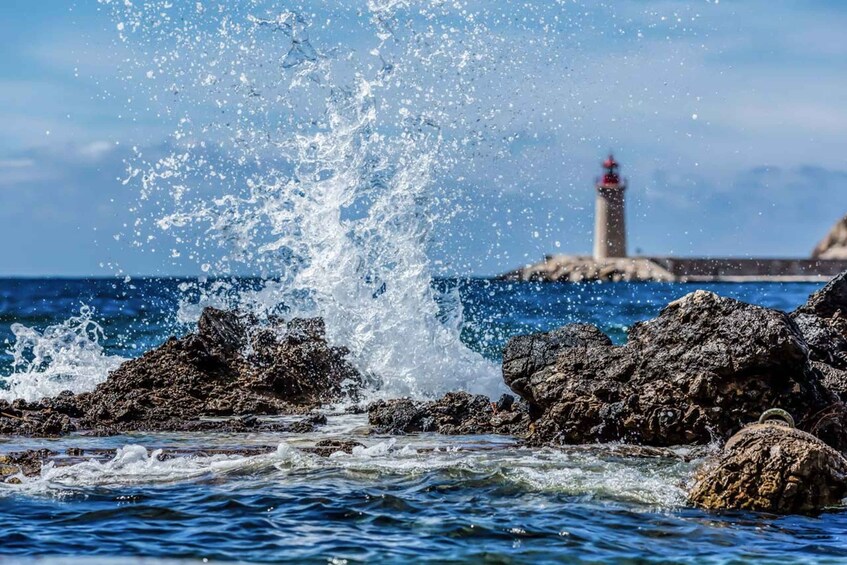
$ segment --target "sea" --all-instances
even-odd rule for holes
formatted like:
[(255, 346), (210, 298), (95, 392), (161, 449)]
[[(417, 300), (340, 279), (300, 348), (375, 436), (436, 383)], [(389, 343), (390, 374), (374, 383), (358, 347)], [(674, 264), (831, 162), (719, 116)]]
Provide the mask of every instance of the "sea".
[[(686, 490), (703, 453), (681, 445), (669, 457), (632, 457), (615, 444), (544, 448), (525, 448), (517, 438), (498, 436), (441, 437), (430, 433), (391, 437), (367, 434), (366, 417), (329, 408), (327, 425), (310, 434), (128, 434), (104, 438), (76, 435), (55, 439), (0, 437), (0, 453), (40, 447), (62, 453), (69, 447), (117, 449), (115, 455), (80, 460), (69, 466), (44, 465), (39, 475), (15, 484), (0, 484), (0, 562), (113, 563), (289, 562), (294, 563), (723, 563), (844, 562), (847, 558), (847, 513), (836, 509), (813, 516), (778, 516), (745, 512), (705, 512), (686, 505)], [(7, 346), (1, 361), (7, 397), (13, 379), (19, 395), (66, 388), (91, 388), (113, 366), (193, 328), (180, 314), (189, 279), (124, 278), (116, 279), (0, 279), (0, 331)], [(573, 322), (595, 324), (621, 344), (633, 323), (656, 316), (666, 303), (701, 288), (751, 303), (790, 311), (821, 285), (792, 283), (700, 284), (630, 283), (608, 284), (543, 284), (479, 280), (437, 279), (431, 284), (443, 301), (461, 301), (461, 344), (496, 368), (504, 345), (511, 336), (552, 329)], [(329, 437), (355, 439), (365, 446), (324, 459), (299, 449)], [(251, 447), (270, 446), (267, 454), (250, 456), (206, 454), (202, 450)], [(189, 456), (159, 460), (157, 449), (184, 449)]]

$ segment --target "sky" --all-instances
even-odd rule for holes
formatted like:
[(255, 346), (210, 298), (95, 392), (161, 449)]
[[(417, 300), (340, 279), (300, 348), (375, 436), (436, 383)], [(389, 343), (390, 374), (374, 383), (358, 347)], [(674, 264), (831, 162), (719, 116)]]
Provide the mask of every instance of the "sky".
[[(547, 253), (589, 254), (592, 242), (594, 182), (605, 154), (612, 149), (628, 180), (627, 207), (630, 252), (648, 255), (804, 257), (847, 210), (847, 112), (842, 105), (847, 98), (847, 4), (838, 0), (661, 1), (575, 2), (564, 0), (555, 5), (554, 23), (522, 20), (523, 6), (515, 2), (513, 16), (496, 22), (504, 44), (499, 57), (513, 51), (522, 64), (510, 66), (510, 74), (479, 78), (477, 96), (497, 101), (512, 118), (502, 124), (502, 151), (486, 153), (433, 180), (441, 191), (455, 192), (466, 205), (434, 227), (432, 258), (439, 273), (490, 276), (542, 258)], [(0, 4), (0, 241), (6, 242), (0, 276), (199, 275), (201, 262), (173, 261), (152, 246), (131, 245), (123, 235), (133, 223), (138, 187), (122, 182), (136, 152), (154, 152), (172, 142), (174, 119), (157, 111), (120, 63), (145, 56), (120, 40), (116, 24), (98, 0), (3, 0)], [(374, 38), (360, 31), (343, 38), (353, 49), (367, 54)], [(323, 2), (309, 16), (318, 22), (337, 17), (331, 3)], [(545, 43), (544, 25), (561, 25), (564, 31)], [(473, 12), (476, 2), (463, 2), (459, 8)]]

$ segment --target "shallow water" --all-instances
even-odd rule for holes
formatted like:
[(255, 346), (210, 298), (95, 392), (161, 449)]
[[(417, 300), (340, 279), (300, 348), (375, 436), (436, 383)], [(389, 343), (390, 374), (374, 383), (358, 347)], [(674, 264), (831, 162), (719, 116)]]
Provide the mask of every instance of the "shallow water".
[[(119, 449), (118, 455), (43, 469), (41, 475), (20, 485), (0, 485), (0, 511), (3, 517), (2, 556), (41, 556), (57, 560), (139, 556), (162, 560), (327, 562), (339, 561), (528, 562), (624, 562), (841, 561), (847, 558), (847, 514), (834, 512), (815, 517), (778, 517), (740, 513), (706, 513), (684, 507), (685, 487), (702, 454), (682, 447), (666, 458), (625, 458), (617, 446), (579, 446), (562, 450), (520, 448), (512, 438), (417, 435), (398, 438), (366, 436), (364, 416), (331, 415), (327, 426), (316, 433), (298, 436), (283, 434), (134, 434), (108, 438), (71, 437), (55, 440), (0, 438), (0, 452), (45, 446), (62, 454), (67, 447)], [(495, 360), (509, 335), (552, 328), (568, 322), (595, 322), (620, 342), (631, 323), (654, 316), (665, 303), (697, 288), (692, 285), (649, 284), (587, 285), (549, 285), (440, 281), (440, 285), (459, 285), (466, 320), (462, 335), (468, 346)], [(40, 328), (60, 323), (86, 302), (105, 333), (103, 354), (132, 357), (185, 328), (175, 320), (179, 280), (106, 281), (13, 280), (0, 282), (2, 330), (13, 320)], [(797, 306), (819, 285), (781, 284), (696, 285), (751, 302), (786, 309)], [(217, 455), (157, 460), (156, 448), (206, 449), (269, 446), (270, 453), (250, 457)], [(323, 458), (298, 450), (326, 437), (353, 437), (367, 446), (353, 453)], [(10, 373), (11, 356), (4, 357), (4, 371)]]

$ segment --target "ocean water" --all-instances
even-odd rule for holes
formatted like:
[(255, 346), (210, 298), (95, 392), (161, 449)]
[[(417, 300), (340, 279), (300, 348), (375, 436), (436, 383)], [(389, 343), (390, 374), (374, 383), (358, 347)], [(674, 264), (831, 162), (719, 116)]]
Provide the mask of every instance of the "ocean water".
[[(0, 398), (36, 398), (66, 390), (89, 391), (119, 364), (192, 327), (203, 305), (241, 308), (257, 316), (322, 316), (331, 342), (348, 347), (352, 363), (382, 380), (374, 395), (432, 397), (460, 388), (495, 396), (505, 391), (499, 375), (500, 351), (510, 336), (576, 322), (595, 323), (620, 343), (631, 323), (654, 316), (663, 305), (697, 287), (664, 284), (550, 285), (434, 279), (438, 260), (457, 273), (512, 259), (498, 244), (514, 231), (512, 217), (540, 240), (557, 233), (564, 219), (529, 213), (557, 190), (568, 207), (578, 184), (561, 177), (584, 142), (595, 149), (608, 134), (582, 115), (594, 90), (627, 93), (612, 68), (597, 72), (593, 54), (579, 47), (604, 36), (608, 21), (621, 25), (620, 48), (636, 51), (643, 31), (608, 3), (345, 0), (206, 2), (97, 0), (96, 16), (114, 38), (115, 99), (125, 99), (127, 122), (155, 127), (128, 127), (120, 146), (130, 149), (120, 181), (131, 196), (117, 242), (158, 258), (165, 272), (203, 272), (208, 279), (0, 280), (0, 329), (8, 348), (0, 360)], [(117, 454), (44, 467), (38, 477), (0, 486), (0, 557), (83, 561), (128, 559), (266, 562), (696, 562), (845, 560), (844, 515), (835, 511), (818, 517), (776, 517), (739, 513), (709, 514), (684, 507), (685, 491), (702, 452), (682, 446), (665, 458), (632, 458), (613, 445), (529, 450), (511, 438), (416, 435), (394, 438), (365, 435), (365, 418), (328, 410), (328, 425), (308, 435), (134, 434), (108, 438), (70, 437), (54, 440), (0, 438), (0, 452), (45, 446), (61, 453), (69, 447), (117, 449)], [(784, 309), (796, 307), (816, 285), (705, 285), (721, 294)], [(665, 34), (703, 41), (685, 25), (702, 6), (674, 6), (672, 19), (648, 6), (637, 8)], [(319, 459), (299, 449), (327, 437), (353, 438), (366, 445), (352, 454)], [(475, 243), (479, 267), (465, 263), (451, 243), (481, 228), (494, 238)], [(264, 454), (247, 457), (207, 452), (258, 446)], [(688, 54), (671, 46), (662, 55), (675, 70)], [(535, 176), (542, 160), (563, 163), (550, 178)], [(157, 449), (185, 449), (191, 456), (159, 460)], [(672, 86), (658, 89), (672, 98), (690, 93)], [(640, 88), (624, 102), (628, 109), (645, 97)], [(231, 273), (255, 273), (256, 279), (232, 279)], [(120, 261), (102, 258), (118, 274)], [(562, 113), (544, 101), (563, 101)]]
[[(131, 434), (107, 438), (74, 436), (58, 439), (0, 438), (0, 452), (46, 447), (61, 453), (69, 447), (118, 449), (117, 455), (76, 461), (72, 466), (43, 467), (41, 474), (18, 485), (0, 484), (0, 556), (15, 560), (38, 557), (57, 562), (125, 562), (130, 558), (146, 558), (154, 562), (435, 562), (548, 563), (557, 562), (842, 562), (847, 559), (847, 514), (835, 510), (811, 517), (781, 517), (740, 512), (708, 513), (685, 507), (685, 490), (702, 453), (683, 446), (666, 458), (637, 458), (623, 455), (617, 445), (576, 446), (565, 449), (526, 449), (509, 437), (443, 437), (425, 434), (394, 438), (365, 435), (365, 417), (330, 412), (328, 425), (312, 434)], [(2, 359), (3, 374), (19, 379), (56, 380), (83, 388), (104, 376), (96, 372), (121, 358), (134, 357), (170, 336), (191, 329), (180, 317), (187, 281), (168, 279), (108, 280), (16, 280), (0, 280), (0, 326), (10, 350)], [(699, 288), (785, 311), (798, 306), (819, 284), (651, 284), (577, 285), (438, 280), (432, 284), (445, 301), (460, 299), (462, 344), (496, 366), (504, 342), (515, 334), (552, 329), (568, 322), (595, 323), (621, 343), (631, 323), (654, 316), (665, 303)], [(353, 438), (366, 445), (352, 454), (321, 458), (298, 449), (328, 437)], [(203, 449), (266, 446), (268, 453), (250, 456), (199, 454)], [(25, 363), (33, 348), (14, 350), (16, 335), (44, 353), (39, 363)], [(179, 448), (194, 454), (159, 462), (156, 449)], [(62, 370), (51, 372), (49, 354), (59, 356), (67, 348)], [(81, 351), (86, 361), (76, 364), (66, 361)], [(79, 332), (99, 339), (94, 348)]]

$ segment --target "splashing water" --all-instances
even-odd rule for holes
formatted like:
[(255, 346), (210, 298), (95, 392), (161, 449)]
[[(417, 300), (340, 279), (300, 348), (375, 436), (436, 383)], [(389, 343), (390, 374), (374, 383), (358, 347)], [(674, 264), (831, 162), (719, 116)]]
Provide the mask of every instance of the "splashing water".
[[(434, 395), (454, 387), (496, 395), (500, 386), (496, 368), (461, 344), (462, 308), (453, 291), (434, 290), (432, 272), (469, 272), (474, 261), (517, 262), (501, 242), (512, 238), (513, 222), (498, 219), (505, 213), (547, 235), (558, 225), (529, 206), (514, 211), (510, 206), (517, 191), (542, 198), (574, 183), (569, 144), (607, 147), (609, 108), (617, 131), (641, 123), (634, 109), (653, 96), (655, 82), (668, 101), (692, 97), (679, 73), (688, 51), (678, 51), (672, 40), (700, 18), (698, 5), (637, 9), (646, 29), (669, 44), (661, 81), (624, 56), (600, 61), (590, 49), (591, 41), (613, 41), (623, 52), (637, 54), (645, 34), (624, 33), (616, 5), (578, 1), (478, 3), (461, 1), (345, 0), (222, 2), (98, 0), (99, 9), (112, 16), (107, 26), (116, 30), (115, 75), (124, 81), (127, 97), (121, 118), (142, 126), (125, 132), (133, 152), (123, 182), (139, 194), (128, 228), (115, 238), (167, 260), (179, 273), (200, 268), (209, 278), (187, 288), (177, 321), (193, 323), (204, 304), (240, 308), (256, 315), (324, 316), (331, 341), (350, 348), (354, 363), (383, 383), (384, 394)], [(484, 241), (490, 235), (492, 244), (462, 266), (438, 258), (456, 256), (454, 248), (445, 253), (444, 242), (470, 237)], [(106, 377), (105, 360), (84, 377), (85, 389)], [(163, 125), (173, 130), (165, 143), (141, 137)], [(264, 282), (245, 290), (239, 275), (257, 276)], [(618, 109), (620, 88), (631, 89), (625, 113)], [(578, 201), (566, 190), (565, 201)]]
[[(422, 94), (421, 69), (444, 71), (431, 60), (445, 55), (444, 46), (458, 40), (410, 30), (414, 20), (405, 2), (370, 2), (370, 25), (376, 44), (363, 60), (347, 45), (322, 47), (313, 40), (306, 10), (273, 12), (269, 3), (259, 1), (209, 10), (150, 1), (141, 6), (100, 0), (112, 9), (122, 38), (145, 53), (128, 64), (136, 70), (155, 65), (146, 75), (151, 101), (169, 97), (168, 110), (178, 121), (169, 150), (162, 157), (149, 159), (140, 152), (129, 165), (126, 182), (141, 185), (135, 241), (141, 247), (163, 235), (173, 241), (172, 258), (186, 255), (210, 275), (257, 274), (266, 281), (259, 287), (233, 293), (231, 283), (219, 281), (200, 303), (237, 307), (263, 317), (271, 314), (324, 317), (330, 341), (349, 347), (353, 362), (382, 383), (380, 394), (427, 396), (458, 388), (495, 395), (501, 386), (495, 366), (460, 342), (461, 312), (459, 301), (434, 291), (428, 250), (433, 246), (432, 227), (453, 214), (450, 198), (436, 191), (433, 172), (445, 164), (447, 154), (438, 108), (453, 103), (427, 95), (426, 110), (414, 111), (411, 97)], [(403, 92), (398, 109), (376, 93), (393, 89)], [(179, 311), (184, 322), (198, 314), (198, 305), (187, 304)], [(447, 62), (466, 65), (464, 56)], [(438, 16), (454, 21), (455, 13)]]
[(58, 324), (48, 326), (42, 331), (16, 323), (10, 326), (16, 340), (7, 353), (13, 357), (12, 372), (0, 389), (0, 399), (11, 400), (19, 398), (31, 401), (50, 396), (54, 396), (63, 391), (81, 392), (93, 389), (111, 371), (126, 359), (117, 356), (106, 355), (101, 344), (104, 337), (102, 327), (93, 320), (93, 311), (83, 304), (78, 315)]
[(100, 461), (94, 458), (71, 465), (45, 464), (38, 475), (31, 477), (17, 474), (20, 484), (0, 484), (0, 497), (15, 492), (34, 494), (70, 494), (74, 489), (109, 486), (123, 489), (128, 485), (151, 485), (195, 481), (249, 473), (255, 477), (269, 477), (276, 482), (287, 484), (296, 482), (299, 475), (318, 472), (325, 474), (348, 473), (361, 478), (395, 476), (418, 477), (436, 473), (459, 475), (465, 473), (467, 482), (478, 480), (514, 486), (531, 492), (558, 493), (614, 499), (658, 508), (675, 508), (685, 501), (685, 482), (695, 464), (674, 460), (661, 461), (639, 460), (626, 462), (604, 453), (602, 447), (571, 451), (553, 450), (526, 451), (502, 445), (496, 453), (489, 449), (474, 451), (448, 441), (435, 445), (407, 443), (401, 446), (393, 439), (368, 446), (356, 446), (351, 453), (337, 452), (327, 457), (307, 453), (288, 443), (279, 444), (276, 450), (256, 456), (228, 455), (162, 457), (163, 449), (150, 450), (141, 445), (123, 445), (110, 460)]

